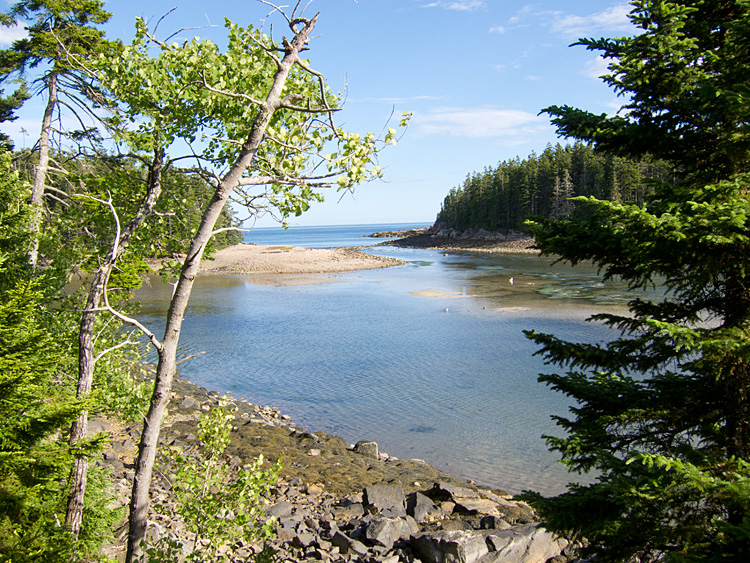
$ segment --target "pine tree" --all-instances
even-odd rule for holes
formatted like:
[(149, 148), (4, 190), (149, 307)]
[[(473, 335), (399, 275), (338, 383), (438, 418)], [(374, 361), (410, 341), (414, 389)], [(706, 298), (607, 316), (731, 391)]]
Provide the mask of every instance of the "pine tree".
[(635, 291), (658, 284), (666, 289), (662, 300), (648, 300), (634, 293), (629, 315), (601, 314), (593, 318), (621, 330), (621, 336), (605, 344), (574, 344), (546, 334), (526, 333), (541, 347), (540, 354), (565, 372), (542, 375), (539, 379), (577, 401), (569, 416), (556, 419), (567, 435), (547, 439), (571, 470), (596, 474), (593, 485), (571, 485), (567, 493), (550, 499), (528, 494), (553, 530), (586, 536), (602, 561), (750, 561), (750, 201), (750, 139), (747, 134), (750, 82), (750, 3), (745, 0), (669, 2), (646, 0), (632, 2), (631, 20), (641, 32), (630, 38), (583, 40), (579, 43), (611, 60), (606, 82), (630, 101), (618, 117), (607, 117), (564, 106), (548, 108), (561, 134), (594, 143), (599, 150), (622, 156), (638, 157), (647, 154), (669, 161), (679, 172), (680, 183), (653, 182), (643, 207), (579, 197), (588, 212), (567, 221), (533, 224), (539, 248), (573, 263), (592, 260), (608, 278), (620, 277)]
[[(103, 49), (106, 44), (102, 31), (93, 27), (109, 20), (110, 14), (103, 9), (103, 0), (20, 0), (13, 5), (8, 13), (0, 15), (0, 23), (7, 25), (24, 24), (28, 36), (15, 41), (11, 47), (0, 51), (0, 83), (6, 83), (11, 79), (20, 78), (24, 79), (32, 68), (40, 71), (34, 82), (40, 89), (45, 90), (47, 99), (38, 142), (38, 157), (35, 169), (31, 197), (32, 210), (31, 225), (32, 238), (28, 261), (35, 267), (37, 263), (45, 186), (49, 184), (49, 178), (53, 125), (53, 119), (63, 102), (66, 109), (75, 115), (77, 123), (85, 123), (78, 113), (92, 115), (91, 107), (105, 101), (89, 77), (70, 64), (73, 58), (91, 56)], [(19, 105), (25, 98), (25, 90), (21, 89), (13, 96), (22, 98), (14, 100)]]

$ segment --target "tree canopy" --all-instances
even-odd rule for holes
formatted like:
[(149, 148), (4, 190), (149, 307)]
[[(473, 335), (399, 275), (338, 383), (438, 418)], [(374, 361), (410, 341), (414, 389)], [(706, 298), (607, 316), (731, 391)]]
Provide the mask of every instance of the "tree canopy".
[(632, 37), (579, 41), (611, 61), (605, 81), (627, 100), (618, 116), (595, 115), (562, 105), (547, 109), (561, 134), (592, 143), (604, 153), (637, 157), (646, 154), (668, 161), (679, 171), (680, 184), (655, 180), (643, 207), (589, 197), (576, 199), (589, 213), (564, 221), (539, 221), (531, 225), (540, 249), (570, 262), (593, 261), (606, 277), (622, 277), (634, 291), (656, 284), (665, 288), (663, 300), (647, 300), (634, 293), (627, 315), (598, 314), (593, 319), (620, 329), (622, 336), (604, 344), (573, 343), (531, 331), (527, 335), (541, 346), (540, 354), (564, 372), (541, 375), (541, 380), (576, 400), (569, 416), (556, 419), (566, 434), (548, 441), (573, 471), (593, 472), (597, 481), (590, 485), (571, 485), (565, 494), (549, 499), (529, 494), (552, 529), (589, 538), (590, 549), (604, 561), (743, 561), (750, 557), (750, 344), (750, 296), (748, 250), (750, 227), (750, 147), (747, 135), (748, 49), (750, 45), (750, 3), (743, 1), (632, 1), (631, 20), (640, 32)]

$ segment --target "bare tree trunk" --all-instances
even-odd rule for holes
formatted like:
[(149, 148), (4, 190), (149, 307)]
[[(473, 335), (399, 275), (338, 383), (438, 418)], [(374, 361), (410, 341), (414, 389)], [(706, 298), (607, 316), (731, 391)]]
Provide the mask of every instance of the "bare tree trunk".
[[(161, 181), (164, 156), (163, 149), (158, 149), (155, 153), (150, 169), (146, 194), (136, 214), (120, 234), (119, 229), (111, 250), (96, 272), (90, 288), (85, 308), (80, 322), (79, 345), (79, 370), (77, 388), (77, 399), (83, 399), (89, 395), (92, 385), (96, 360), (94, 348), (95, 344), (94, 331), (99, 306), (106, 290), (107, 282), (116, 262), (123, 253), (134, 233), (151, 214), (160, 195), (162, 186)], [(77, 456), (73, 468), (65, 524), (77, 540), (80, 531), (88, 467), (88, 461), (85, 456)], [(69, 443), (74, 448), (79, 441), (87, 436), (87, 422), (88, 412), (84, 410), (73, 423)]]
[(163, 416), (169, 401), (172, 384), (176, 369), (176, 352), (182, 324), (194, 282), (198, 272), (202, 256), (217, 221), (231, 193), (252, 163), (274, 113), (280, 107), (282, 90), (289, 74), (316, 23), (317, 18), (313, 18), (298, 32), (290, 43), (285, 43), (285, 54), (275, 74), (273, 83), (264, 103), (255, 118), (242, 152), (229, 171), (220, 181), (212, 199), (206, 208), (183, 265), (168, 312), (166, 326), (155, 377), (154, 390), (142, 433), (131, 498), (129, 529), (126, 563), (135, 563), (142, 558), (142, 543), (145, 537), (149, 504), (149, 491)]
[(49, 168), (49, 148), (53, 113), (58, 101), (57, 92), (57, 72), (51, 72), (48, 77), (48, 99), (44, 114), (39, 141), (39, 155), (35, 171), (30, 203), (32, 212), (30, 228), (32, 236), (32, 246), (29, 252), (29, 262), (33, 268), (36, 268), (38, 261), (39, 235), (43, 210), (43, 200), (47, 175)]

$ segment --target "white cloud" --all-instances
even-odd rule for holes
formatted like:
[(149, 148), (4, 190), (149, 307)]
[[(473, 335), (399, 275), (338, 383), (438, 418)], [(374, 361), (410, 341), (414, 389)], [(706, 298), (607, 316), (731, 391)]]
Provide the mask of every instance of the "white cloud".
[(0, 45), (11, 45), (15, 41), (26, 37), (27, 33), (26, 29), (22, 26), (17, 25), (13, 27), (0, 26)]
[(533, 5), (524, 6), (508, 19), (506, 29), (514, 29), (532, 27), (539, 25), (547, 28), (555, 35), (564, 37), (568, 39), (601, 35), (624, 34), (632, 34), (636, 31), (628, 18), (631, 8), (630, 3), (622, 2), (601, 11), (587, 15), (579, 15), (567, 13), (561, 10), (542, 10)]
[(503, 26), (497, 25), (499, 26), (494, 26), (490, 28), (489, 32), (492, 33), (503, 34), (505, 33), (507, 29)]
[(546, 124), (546, 119), (525, 111), (500, 109), (487, 107), (473, 108), (463, 108), (448, 107), (444, 108), (436, 108), (426, 114), (416, 112), (412, 120), (413, 125), (420, 136), (432, 136), (439, 135), (457, 137), (483, 138), (502, 137), (516, 137), (528, 134), (530, 129), (535, 129), (541, 124)]
[(446, 10), (461, 11), (471, 11), (485, 7), (485, 0), (455, 0), (451, 1), (439, 0), (441, 1), (432, 2), (424, 5), (423, 7), (430, 8), (438, 7)]
[(607, 61), (601, 57), (596, 57), (596, 58), (586, 63), (585, 68), (579, 73), (582, 75), (592, 79), (599, 80), (601, 76), (608, 73), (608, 61)]
[(551, 30), (556, 34), (571, 38), (587, 37), (603, 33), (611, 33), (615, 32), (632, 33), (634, 29), (628, 17), (631, 7), (628, 3), (624, 3), (610, 7), (603, 11), (586, 16), (581, 16), (556, 12), (550, 23)]

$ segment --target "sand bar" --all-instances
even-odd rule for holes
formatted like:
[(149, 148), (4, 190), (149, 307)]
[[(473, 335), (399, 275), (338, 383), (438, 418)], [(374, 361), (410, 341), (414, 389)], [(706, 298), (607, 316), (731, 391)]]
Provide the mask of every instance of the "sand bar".
[(201, 272), (211, 274), (236, 274), (240, 275), (259, 274), (296, 274), (337, 273), (371, 269), (380, 269), (405, 264), (405, 262), (392, 258), (372, 255), (346, 248), (314, 249), (294, 247), (245, 244), (240, 244), (225, 248), (215, 253), (214, 260), (204, 262), (201, 266)]

